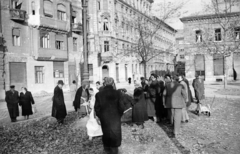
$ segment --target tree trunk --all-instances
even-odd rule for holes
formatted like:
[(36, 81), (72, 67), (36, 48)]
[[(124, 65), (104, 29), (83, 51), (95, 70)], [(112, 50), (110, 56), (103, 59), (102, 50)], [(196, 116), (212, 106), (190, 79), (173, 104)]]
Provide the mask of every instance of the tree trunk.
[(227, 65), (227, 61), (225, 56), (223, 56), (224, 72), (224, 89), (226, 89), (228, 84), (227, 81), (228, 83), (227, 79), (228, 81), (228, 74)]
[(147, 69), (146, 71), (147, 67), (147, 63), (145, 62), (143, 62), (144, 70), (144, 77), (146, 80), (147, 74)]

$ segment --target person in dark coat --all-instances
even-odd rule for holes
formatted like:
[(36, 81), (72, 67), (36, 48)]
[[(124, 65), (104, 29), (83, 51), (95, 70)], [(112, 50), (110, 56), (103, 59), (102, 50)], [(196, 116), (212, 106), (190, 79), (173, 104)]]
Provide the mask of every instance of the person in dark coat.
[(96, 94), (96, 99), (95, 106), (94, 108), (97, 116), (100, 120), (103, 133), (102, 139), (104, 147), (104, 149), (107, 153), (114, 154), (118, 154), (118, 147), (121, 146), (122, 137), (121, 124), (121, 118), (123, 114), (125, 107), (122, 101), (121, 94), (121, 92), (113, 89), (114, 82), (113, 78), (107, 77), (104, 82), (105, 86), (104, 89)]
[[(80, 106), (89, 100), (90, 96), (88, 88), (89, 88), (89, 83), (87, 82), (83, 82), (81, 87), (77, 90), (77, 92), (75, 96), (74, 105), (75, 111), (78, 112), (79, 116), (81, 117), (86, 115), (87, 113), (86, 107), (84, 106)], [(84, 99), (86, 100), (83, 100)]]
[(131, 96), (126, 93), (128, 91), (124, 88), (122, 89), (118, 89), (118, 91), (120, 91), (122, 95), (121, 96), (122, 101), (124, 105), (124, 113), (121, 119), (122, 122), (131, 122), (132, 120), (132, 108), (135, 102), (134, 101), (132, 97), (133, 96)]
[(196, 75), (196, 77), (193, 81), (192, 85), (194, 89), (195, 93), (195, 97), (197, 101), (197, 104), (201, 102), (199, 101), (205, 98), (204, 93), (204, 81), (198, 77), (200, 76), (198, 75)]
[(64, 84), (62, 80), (59, 80), (57, 85), (54, 90), (53, 102), (52, 111), (52, 117), (55, 117), (57, 120), (59, 124), (63, 124), (64, 120), (65, 116), (66, 118), (67, 113), (65, 104), (64, 99), (63, 91), (62, 88)]
[(24, 119), (29, 119), (29, 115), (32, 115), (33, 113), (32, 108), (32, 104), (34, 104), (35, 103), (31, 93), (31, 92), (26, 90), (28, 89), (24, 87), (22, 87), (22, 92), (20, 94), (20, 105), (22, 108), (22, 116), (24, 116)]
[(187, 84), (188, 90), (188, 101), (187, 106), (188, 108), (191, 104), (192, 101), (193, 103), (193, 98), (192, 93), (190, 87), (189, 82), (185, 76), (186, 75), (182, 75), (183, 79), (183, 81)]
[(131, 83), (131, 77), (129, 77), (128, 80), (129, 86)]
[(153, 74), (151, 76), (151, 82), (149, 88), (149, 97), (150, 101), (148, 103), (148, 108), (152, 108), (152, 109), (154, 108), (155, 110), (155, 114), (157, 114), (153, 117), (155, 122), (159, 121), (160, 113), (160, 109), (159, 109), (162, 102), (160, 99), (160, 88), (159, 84), (157, 80), (157, 75)]
[(16, 122), (18, 120), (16, 119), (19, 115), (19, 107), (18, 109), (19, 101), (19, 96), (18, 91), (15, 90), (15, 86), (13, 84), (11, 87), (10, 85), (10, 90), (6, 92), (5, 100), (7, 104), (8, 111), (12, 122)]
[(177, 82), (177, 77), (175, 76), (173, 82), (167, 84), (163, 93), (163, 101), (165, 108), (167, 108), (169, 112), (170, 123), (174, 125), (174, 130), (173, 132), (175, 136), (178, 136), (180, 133), (180, 128), (182, 116), (182, 108), (186, 107), (186, 104), (185, 104), (187, 97), (186, 92), (184, 88), (181, 84)]
[(134, 89), (134, 97), (135, 103), (133, 107), (132, 116), (132, 122), (138, 125), (139, 127), (140, 125), (143, 130), (144, 126), (144, 122), (148, 120), (147, 107), (147, 106), (144, 93), (143, 89), (141, 87)]

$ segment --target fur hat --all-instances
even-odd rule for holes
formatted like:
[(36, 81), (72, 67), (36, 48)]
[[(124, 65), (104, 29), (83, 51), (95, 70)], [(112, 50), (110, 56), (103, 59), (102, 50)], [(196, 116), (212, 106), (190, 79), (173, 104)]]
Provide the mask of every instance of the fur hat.
[(64, 85), (64, 84), (63, 80), (59, 80), (58, 83), (59, 84)]

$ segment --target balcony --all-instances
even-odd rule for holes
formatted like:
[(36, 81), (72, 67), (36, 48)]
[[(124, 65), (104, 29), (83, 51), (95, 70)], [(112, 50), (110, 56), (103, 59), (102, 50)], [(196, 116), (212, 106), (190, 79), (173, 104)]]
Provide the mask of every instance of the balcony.
[(78, 32), (76, 33), (82, 32), (82, 24), (80, 23), (72, 23), (72, 31), (74, 32)]
[(26, 17), (26, 11), (24, 10), (14, 9), (10, 9), (10, 11), (11, 19), (17, 21), (21, 21), (21, 22), (25, 21)]
[(110, 37), (113, 36), (113, 32), (109, 31), (99, 31), (99, 35), (102, 36)]

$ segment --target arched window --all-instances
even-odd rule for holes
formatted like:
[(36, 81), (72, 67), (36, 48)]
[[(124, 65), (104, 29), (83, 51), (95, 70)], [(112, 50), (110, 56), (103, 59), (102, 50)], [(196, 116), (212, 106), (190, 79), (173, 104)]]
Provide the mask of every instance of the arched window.
[(35, 15), (35, 2), (33, 0), (31, 3), (32, 13), (32, 15)]
[(53, 17), (53, 3), (49, 0), (45, 0), (43, 1), (44, 5), (43, 10), (45, 16), (49, 17)]
[(66, 21), (66, 7), (62, 4), (58, 4), (57, 7), (57, 11), (58, 19), (64, 21)]
[(108, 31), (109, 30), (109, 26), (108, 19), (106, 18), (104, 18), (103, 29), (104, 31)]

